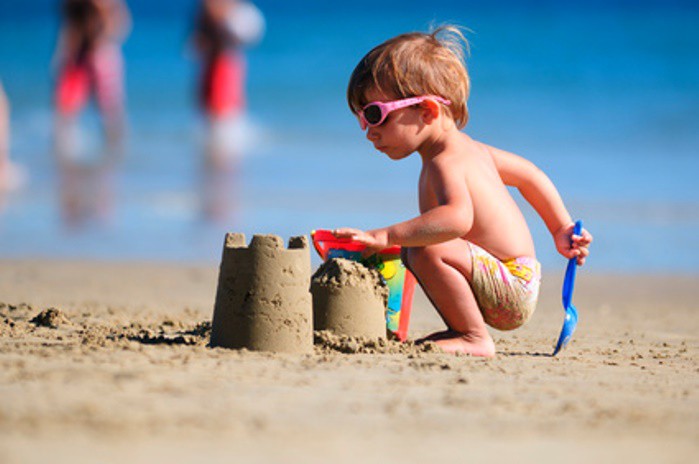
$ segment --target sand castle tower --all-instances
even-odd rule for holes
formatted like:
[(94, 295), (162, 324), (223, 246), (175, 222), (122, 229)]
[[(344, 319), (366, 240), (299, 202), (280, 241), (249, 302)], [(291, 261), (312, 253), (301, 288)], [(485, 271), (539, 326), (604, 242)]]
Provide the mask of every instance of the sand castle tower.
[(389, 292), (378, 271), (366, 267), (358, 262), (341, 258), (333, 258), (322, 264), (313, 276), (311, 283), (311, 292), (313, 297), (314, 325), (315, 330), (328, 330), (340, 335), (378, 339), (386, 337), (386, 326), (385, 313)]
[(281, 238), (274, 235), (255, 235), (248, 248), (244, 234), (226, 234), (219, 275), (212, 325), (211, 345), (237, 349), (245, 348), (251, 350), (297, 353), (304, 353), (313, 351), (312, 303), (309, 287), (310, 273), (310, 253), (306, 236), (292, 237), (286, 250)]

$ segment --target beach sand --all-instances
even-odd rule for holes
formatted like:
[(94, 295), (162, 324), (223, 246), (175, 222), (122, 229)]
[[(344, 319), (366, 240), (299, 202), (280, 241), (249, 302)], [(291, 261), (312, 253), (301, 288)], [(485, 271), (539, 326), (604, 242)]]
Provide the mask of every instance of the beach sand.
[[(596, 275), (580, 270), (574, 300), (582, 317), (572, 343), (556, 358), (549, 357), (563, 321), (559, 273), (545, 275), (539, 307), (532, 320), (523, 328), (509, 333), (493, 331), (499, 354), (491, 360), (449, 355), (391, 343), (379, 350), (354, 342), (336, 345), (345, 352), (317, 344), (315, 353), (294, 356), (207, 348), (218, 273), (217, 265), (191, 266), (169, 264), (2, 260), (0, 264), (0, 462), (259, 462), (342, 463), (431, 462), (452, 457), (461, 462), (693, 462), (699, 452), (699, 292), (696, 276), (656, 276)], [(442, 328), (442, 323), (420, 291), (415, 298), (410, 335), (414, 338)]]

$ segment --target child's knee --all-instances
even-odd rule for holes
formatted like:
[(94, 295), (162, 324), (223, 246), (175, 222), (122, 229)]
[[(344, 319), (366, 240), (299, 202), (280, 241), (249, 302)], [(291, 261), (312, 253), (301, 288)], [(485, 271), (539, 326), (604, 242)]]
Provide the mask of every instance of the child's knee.
[(415, 271), (419, 272), (419, 270), (436, 265), (440, 258), (438, 251), (435, 247), (411, 247), (407, 248), (402, 248), (401, 257), (406, 267), (415, 273)]

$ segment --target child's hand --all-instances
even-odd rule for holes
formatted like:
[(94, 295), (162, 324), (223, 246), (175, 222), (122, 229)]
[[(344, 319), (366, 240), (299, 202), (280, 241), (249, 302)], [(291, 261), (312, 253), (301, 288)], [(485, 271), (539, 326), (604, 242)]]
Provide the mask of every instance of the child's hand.
[(574, 223), (571, 222), (555, 232), (553, 238), (558, 252), (568, 259), (577, 258), (577, 265), (583, 265), (589, 253), (589, 246), (593, 239), (592, 235), (585, 229), (583, 228), (580, 235), (573, 235)]
[(333, 231), (334, 235), (339, 238), (349, 238), (366, 246), (366, 249), (361, 253), (365, 257), (372, 255), (390, 246), (387, 240), (387, 234), (380, 229), (372, 231), (363, 231), (358, 229), (348, 228), (340, 228)]

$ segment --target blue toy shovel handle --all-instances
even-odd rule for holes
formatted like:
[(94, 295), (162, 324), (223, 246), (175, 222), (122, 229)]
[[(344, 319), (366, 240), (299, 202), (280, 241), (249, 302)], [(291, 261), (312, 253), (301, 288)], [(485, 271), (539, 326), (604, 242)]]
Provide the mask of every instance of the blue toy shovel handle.
[[(577, 257), (569, 259), (566, 270), (564, 279), (562, 295), (562, 303), (564, 308), (567, 308), (571, 305), (576, 275), (577, 265)], [(580, 235), (582, 230), (582, 221), (578, 220), (575, 224), (573, 232), (574, 235)]]

